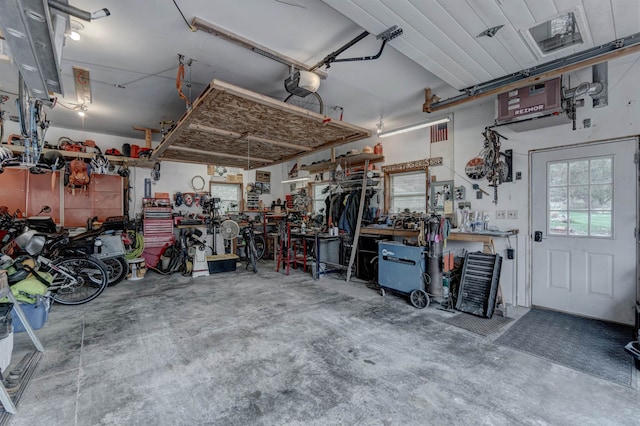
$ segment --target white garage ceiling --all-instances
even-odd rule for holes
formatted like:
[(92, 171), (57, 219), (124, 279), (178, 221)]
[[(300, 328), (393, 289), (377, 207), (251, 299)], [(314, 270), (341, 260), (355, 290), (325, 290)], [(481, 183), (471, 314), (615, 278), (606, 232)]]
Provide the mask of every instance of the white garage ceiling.
[[(372, 33), (340, 57), (371, 55), (378, 51), (381, 43), (374, 37), (393, 25), (403, 27), (403, 35), (391, 41), (379, 60), (339, 63), (330, 67), (319, 91), (327, 107), (343, 107), (345, 121), (373, 130), (380, 117), (384, 115), (386, 127), (391, 128), (423, 119), (424, 87), (430, 87), (442, 98), (458, 94), (458, 90), (552, 59), (538, 57), (523, 39), (521, 31), (564, 10), (577, 7), (582, 12), (588, 27), (588, 43), (581, 45), (580, 50), (636, 32), (640, 25), (640, 9), (638, 0), (250, 0), (159, 0), (152, 2), (121, 0), (71, 0), (69, 4), (88, 11), (109, 8), (111, 17), (82, 23), (81, 40), (77, 42), (67, 39), (61, 62), (64, 96), (58, 95), (58, 105), (48, 113), (53, 126), (131, 137), (142, 138), (142, 133), (133, 130), (131, 126), (158, 127), (160, 121), (178, 119), (186, 109), (174, 88), (179, 53), (194, 61), (186, 69), (186, 94), (193, 100), (213, 78), (280, 99), (286, 96), (283, 83), (289, 72), (286, 66), (202, 31), (191, 31), (176, 7), (176, 2), (188, 22), (198, 17), (304, 63), (312, 65), (365, 30)], [(76, 105), (72, 66), (90, 70), (92, 101), (83, 120), (73, 109)], [(17, 91), (17, 67), (0, 61), (0, 90), (13, 96)], [(494, 37), (475, 37), (481, 32), (495, 25), (505, 25)], [(569, 48), (558, 55), (571, 53)]]
[[(455, 88), (462, 89), (528, 68), (637, 33), (640, 27), (640, 2), (633, 0), (412, 0), (406, 1), (384, 0), (323, 0), (364, 28), (375, 33), (391, 24), (400, 25), (404, 31), (404, 35), (393, 44), (395, 48)], [(526, 40), (528, 29), (566, 11), (573, 11), (583, 29), (583, 43), (544, 56)], [(477, 36), (489, 28), (504, 25), (493, 37)]]

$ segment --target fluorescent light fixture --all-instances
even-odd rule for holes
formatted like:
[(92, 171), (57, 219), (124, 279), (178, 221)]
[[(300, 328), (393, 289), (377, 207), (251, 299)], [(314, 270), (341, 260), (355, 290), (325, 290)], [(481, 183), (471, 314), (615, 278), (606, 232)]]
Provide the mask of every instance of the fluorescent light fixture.
[(294, 178), (281, 181), (282, 184), (287, 183), (302, 182), (310, 180), (310, 177), (297, 177), (299, 178)]
[(387, 137), (416, 130), (433, 126), (438, 124), (445, 123), (450, 121), (450, 117), (447, 117), (440, 119), (423, 123), (419, 123), (396, 129), (385, 132), (381, 132), (378, 137), (382, 138)]

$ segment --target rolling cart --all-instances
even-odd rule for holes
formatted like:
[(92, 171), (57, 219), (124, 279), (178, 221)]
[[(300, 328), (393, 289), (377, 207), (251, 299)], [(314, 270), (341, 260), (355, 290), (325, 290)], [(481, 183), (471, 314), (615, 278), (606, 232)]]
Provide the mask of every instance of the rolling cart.
[(387, 290), (391, 290), (398, 293), (408, 296), (409, 302), (416, 308), (421, 309), (429, 306), (430, 302), (430, 298), (425, 289), (424, 281), (423, 277), (425, 269), (425, 248), (421, 247), (407, 246), (400, 243), (389, 241), (380, 241), (378, 245), (378, 282), (380, 286), (380, 292), (381, 296), (385, 296)]

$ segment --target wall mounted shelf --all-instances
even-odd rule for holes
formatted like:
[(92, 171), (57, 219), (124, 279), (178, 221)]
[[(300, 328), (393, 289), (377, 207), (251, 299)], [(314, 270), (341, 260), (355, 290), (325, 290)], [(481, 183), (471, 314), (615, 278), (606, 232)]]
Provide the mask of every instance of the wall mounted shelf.
[(379, 154), (361, 153), (338, 158), (334, 161), (329, 160), (309, 165), (300, 166), (300, 170), (308, 172), (312, 174), (327, 171), (333, 169), (338, 163), (346, 163), (347, 167), (355, 167), (364, 165), (367, 160), (371, 163), (384, 162), (384, 156)]
[[(155, 163), (151, 161), (143, 159), (120, 156), (106, 155), (105, 156), (110, 163), (120, 165), (124, 164), (131, 166), (149, 168), (153, 168)], [(61, 150), (49, 149), (45, 148), (42, 152), (43, 154), (52, 151), (61, 152), (65, 158), (70, 159), (80, 158), (83, 159), (90, 159), (95, 155), (94, 153), (78, 152)], [(24, 153), (24, 146), (2, 144), (2, 146), (9, 148), (16, 156)]]

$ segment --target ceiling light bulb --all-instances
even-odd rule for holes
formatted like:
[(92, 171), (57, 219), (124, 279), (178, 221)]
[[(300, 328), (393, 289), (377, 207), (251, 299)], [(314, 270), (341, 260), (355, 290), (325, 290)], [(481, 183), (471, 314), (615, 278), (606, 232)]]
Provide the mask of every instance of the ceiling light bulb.
[(69, 38), (75, 41), (79, 41), (81, 37), (79, 33), (80, 31), (84, 29), (84, 25), (81, 23), (75, 20), (71, 20), (70, 23), (69, 30), (70, 28), (69, 35), (68, 33)]
[(77, 112), (79, 113), (77, 114), (81, 117), (84, 117), (85, 116), (85, 112), (81, 110)]

